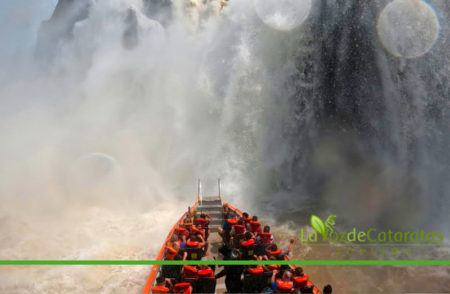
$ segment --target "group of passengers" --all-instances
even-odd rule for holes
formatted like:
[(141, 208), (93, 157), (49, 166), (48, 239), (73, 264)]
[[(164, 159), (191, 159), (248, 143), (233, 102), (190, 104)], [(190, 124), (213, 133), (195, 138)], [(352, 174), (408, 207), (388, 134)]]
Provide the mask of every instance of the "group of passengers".
[[(303, 269), (299, 267), (295, 268), (287, 265), (259, 265), (255, 266), (239, 265), (225, 265), (219, 273), (215, 274), (215, 266), (202, 265), (192, 266), (164, 265), (156, 281), (156, 285), (152, 289), (152, 293), (215, 293), (216, 280), (224, 276), (227, 293), (259, 293), (264, 292), (287, 293), (319, 293), (318, 289), (309, 281), (308, 275), (303, 273)], [(245, 212), (240, 216), (232, 212), (227, 212), (225, 222), (219, 230), (219, 234), (222, 238), (224, 244), (218, 249), (224, 260), (283, 260), (291, 252), (294, 240), (290, 241), (289, 248), (285, 251), (279, 249), (275, 242), (269, 226), (262, 227), (257, 216), (250, 217)], [(175, 230), (169, 243), (166, 248), (165, 260), (203, 260), (207, 259), (209, 229), (208, 226), (212, 219), (209, 215), (203, 213), (199, 215), (189, 214)], [(332, 293), (331, 285), (327, 285), (322, 293), (327, 294)]]

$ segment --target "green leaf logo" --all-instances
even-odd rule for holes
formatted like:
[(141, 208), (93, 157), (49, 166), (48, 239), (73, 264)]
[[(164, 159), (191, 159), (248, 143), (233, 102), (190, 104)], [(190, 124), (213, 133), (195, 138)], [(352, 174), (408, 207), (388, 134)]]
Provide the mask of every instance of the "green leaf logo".
[(310, 220), (311, 224), (312, 227), (320, 234), (325, 238), (327, 233), (326, 229), (325, 224), (321, 218), (315, 215), (312, 215)]

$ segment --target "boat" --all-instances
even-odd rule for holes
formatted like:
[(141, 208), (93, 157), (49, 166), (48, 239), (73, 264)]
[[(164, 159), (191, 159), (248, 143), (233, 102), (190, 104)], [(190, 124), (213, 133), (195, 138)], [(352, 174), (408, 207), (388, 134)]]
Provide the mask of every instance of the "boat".
[[(185, 221), (191, 219), (191, 217), (205, 214), (210, 216), (208, 227), (209, 231), (207, 251), (204, 254), (208, 260), (222, 260), (223, 256), (219, 253), (224, 243), (223, 235), (219, 234), (224, 223), (244, 217), (244, 213), (240, 210), (229, 203), (223, 201), (220, 191), (220, 178), (218, 184), (219, 188), (219, 192), (217, 196), (203, 196), (201, 192), (201, 182), (199, 181), (197, 198), (195, 202), (180, 218), (171, 229), (156, 259), (157, 260), (173, 260), (173, 252), (175, 251), (172, 246), (173, 242), (179, 238), (181, 231), (185, 231), (187, 226), (192, 226), (191, 220), (188, 225)], [(171, 293), (227, 293), (226, 285), (223, 277), (215, 279), (214, 276), (202, 280), (202, 285), (207, 284), (206, 288), (198, 288), (199, 280), (198, 276), (187, 278), (180, 275), (176, 277), (178, 284), (172, 283)], [(196, 268), (186, 265), (153, 265), (142, 293), (144, 294), (157, 293), (167, 293), (167, 289), (162, 291), (158, 288), (157, 277), (174, 278), (170, 273), (170, 269), (180, 272), (182, 268), (187, 269)], [(267, 272), (267, 268), (263, 271), (260, 266), (252, 266), (259, 270), (256, 280), (254, 276), (249, 276), (247, 271), (243, 271), (242, 288), (241, 293), (260, 293), (265, 292), (266, 288), (271, 286), (272, 272)], [(310, 281), (306, 274), (306, 280), (304, 286), (306, 286), (306, 292), (293, 291), (290, 293), (310, 293), (321, 294), (319, 288)], [(289, 271), (294, 272), (297, 267), (294, 265), (287, 265)], [(198, 257), (198, 251), (189, 255)], [(264, 287), (255, 288), (255, 285), (261, 285), (261, 281)], [(283, 258), (289, 260), (288, 255), (284, 255)], [(195, 258), (191, 258), (195, 260), (201, 260)], [(279, 290), (277, 292), (284, 292)]]

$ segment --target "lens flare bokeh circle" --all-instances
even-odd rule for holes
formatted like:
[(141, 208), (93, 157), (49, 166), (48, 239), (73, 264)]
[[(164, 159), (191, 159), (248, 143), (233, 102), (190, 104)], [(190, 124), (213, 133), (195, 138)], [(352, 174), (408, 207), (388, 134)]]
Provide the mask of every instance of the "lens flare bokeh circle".
[(311, 7), (311, 0), (254, 0), (254, 4), (257, 15), (264, 23), (275, 30), (288, 31), (293, 29), (301, 25), (306, 20), (310, 13)]
[(420, 57), (429, 52), (437, 40), (439, 35), (439, 20), (436, 12), (427, 2), (420, 0), (394, 0), (385, 7), (378, 18), (377, 29), (378, 36), (385, 49), (393, 55), (397, 57), (410, 58), (415, 58)]

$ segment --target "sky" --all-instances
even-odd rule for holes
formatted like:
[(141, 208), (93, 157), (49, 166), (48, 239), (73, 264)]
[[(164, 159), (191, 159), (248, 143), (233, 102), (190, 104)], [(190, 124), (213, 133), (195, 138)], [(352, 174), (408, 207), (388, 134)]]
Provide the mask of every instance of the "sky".
[(41, 21), (50, 17), (57, 2), (57, 0), (0, 0), (0, 36), (3, 44), (0, 47), (0, 56), (1, 60), (13, 57), (24, 50), (31, 48), (34, 44), (36, 39), (36, 35)]

